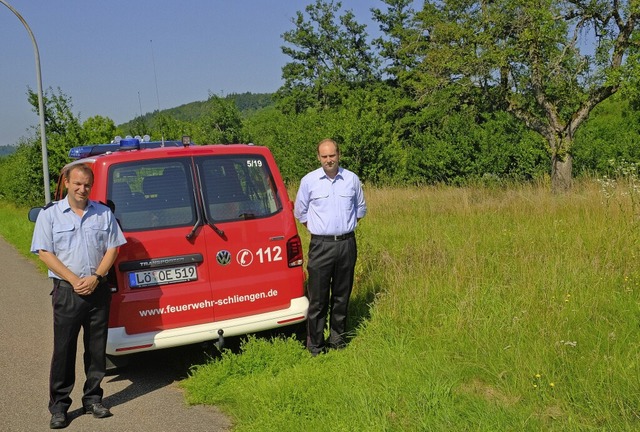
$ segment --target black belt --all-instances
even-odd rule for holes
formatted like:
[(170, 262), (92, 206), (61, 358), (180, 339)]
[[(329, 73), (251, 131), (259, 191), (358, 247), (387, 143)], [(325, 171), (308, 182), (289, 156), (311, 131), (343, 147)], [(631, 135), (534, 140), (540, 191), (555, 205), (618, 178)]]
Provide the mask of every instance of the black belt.
[[(54, 285), (65, 287), (73, 289), (73, 285), (69, 282), (66, 280), (55, 278), (53, 278), (53, 281)], [(98, 286), (102, 285), (99, 282)]]
[(328, 241), (340, 241), (355, 237), (355, 236), (354, 232), (350, 232), (345, 234), (339, 235), (318, 235), (312, 234), (311, 238), (315, 240)]
[(54, 285), (70, 288), (74, 289), (71, 283), (65, 280), (61, 279), (53, 278), (53, 281)]

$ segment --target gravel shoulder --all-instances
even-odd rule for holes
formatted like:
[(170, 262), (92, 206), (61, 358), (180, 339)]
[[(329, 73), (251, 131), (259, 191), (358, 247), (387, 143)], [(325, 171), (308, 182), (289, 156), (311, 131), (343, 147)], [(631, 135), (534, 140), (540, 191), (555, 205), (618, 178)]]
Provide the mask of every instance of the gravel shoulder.
[[(50, 415), (47, 408), (48, 398), (48, 378), (52, 344), (51, 282), (32, 262), (23, 257), (0, 237), (0, 262), (5, 263), (0, 270), (0, 279), (3, 283), (0, 292), (0, 339), (3, 345), (0, 351), (0, 380), (3, 385), (0, 394), (0, 429), (13, 432), (48, 430)], [(98, 430), (103, 431), (191, 431), (226, 432), (231, 430), (231, 421), (215, 407), (186, 405), (183, 394), (177, 383), (187, 376), (190, 365), (203, 360), (205, 355), (199, 346), (158, 351), (133, 356), (127, 368), (110, 373), (103, 382), (105, 406), (110, 407), (115, 416), (104, 419), (94, 419), (91, 415), (81, 415), (81, 398), (84, 375), (82, 368), (82, 349), (78, 350), (76, 384), (72, 394), (73, 404), (69, 413), (71, 421), (67, 430), (74, 431)]]

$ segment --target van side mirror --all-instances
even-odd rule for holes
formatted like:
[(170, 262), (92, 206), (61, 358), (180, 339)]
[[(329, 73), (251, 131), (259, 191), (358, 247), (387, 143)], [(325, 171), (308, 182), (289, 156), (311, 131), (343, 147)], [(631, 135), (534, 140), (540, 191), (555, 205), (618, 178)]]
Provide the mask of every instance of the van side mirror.
[(38, 216), (40, 212), (43, 208), (41, 207), (33, 207), (35, 208), (31, 208), (28, 213), (28, 217), (29, 221), (34, 222), (36, 222)]

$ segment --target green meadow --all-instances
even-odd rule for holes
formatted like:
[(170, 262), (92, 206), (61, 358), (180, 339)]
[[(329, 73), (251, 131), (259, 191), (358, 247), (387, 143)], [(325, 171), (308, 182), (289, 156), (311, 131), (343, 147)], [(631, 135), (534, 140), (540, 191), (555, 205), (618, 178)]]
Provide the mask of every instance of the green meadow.
[(622, 183), (583, 181), (568, 195), (554, 196), (545, 185), (505, 187), (366, 189), (369, 213), (357, 229), (359, 258), (352, 302), (352, 340), (346, 349), (311, 359), (295, 339), (247, 339), (240, 354), (226, 352), (208, 364), (194, 367), (191, 376), (182, 383), (191, 404), (218, 404), (232, 417), (238, 431), (537, 431), (640, 430), (639, 302), (640, 292), (636, 190)]
[[(246, 337), (239, 350), (226, 350), (205, 364), (193, 366), (189, 377), (181, 382), (188, 404), (216, 404), (231, 417), (236, 431), (621, 431), (640, 430), (640, 368), (639, 364), (640, 282), (639, 232), (640, 200), (635, 181), (581, 181), (567, 195), (553, 195), (546, 184), (485, 187), (366, 188), (369, 212), (357, 229), (359, 257), (351, 306), (351, 338), (348, 348), (312, 358), (295, 337)], [(23, 251), (28, 251), (31, 227), (24, 210), (0, 204), (0, 234)], [(13, 218), (22, 218), (15, 226), (7, 222)], [(306, 246), (309, 237), (300, 229)]]

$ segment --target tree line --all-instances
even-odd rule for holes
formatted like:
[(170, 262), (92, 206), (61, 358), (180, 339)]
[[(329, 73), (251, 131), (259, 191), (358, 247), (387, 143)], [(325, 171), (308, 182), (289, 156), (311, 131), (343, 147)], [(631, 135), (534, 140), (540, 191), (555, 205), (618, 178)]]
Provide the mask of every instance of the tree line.
[[(575, 175), (606, 172), (612, 159), (638, 160), (639, 125), (638, 6), (635, 1), (575, 0), (426, 0), (417, 8), (414, 0), (383, 0), (369, 12), (379, 35), (372, 38), (350, 9), (344, 9), (341, 2), (314, 0), (291, 20), (292, 28), (283, 34), (282, 52), (290, 58), (281, 70), (284, 83), (273, 95), (261, 95), (262, 101), (245, 100), (240, 110), (239, 99), (211, 95), (197, 107), (183, 107), (183, 113), (162, 111), (116, 126), (111, 119), (95, 115), (83, 122), (73, 114), (71, 99), (59, 89), (46, 91), (45, 114), (51, 176), (54, 182), (71, 146), (110, 141), (116, 135), (150, 135), (155, 139), (177, 139), (188, 134), (197, 143), (250, 142), (270, 147), (287, 182), (297, 182), (306, 171), (315, 167), (315, 143), (328, 136), (341, 143), (342, 163), (359, 174), (366, 183), (386, 185), (518, 181), (549, 177), (554, 192), (568, 191)], [(34, 129), (34, 136), (23, 140), (14, 154), (0, 160), (0, 196), (24, 203), (40, 202), (42, 194), (37, 185), (42, 177), (38, 131)], [(36, 95), (29, 89), (28, 98), (37, 113)]]

